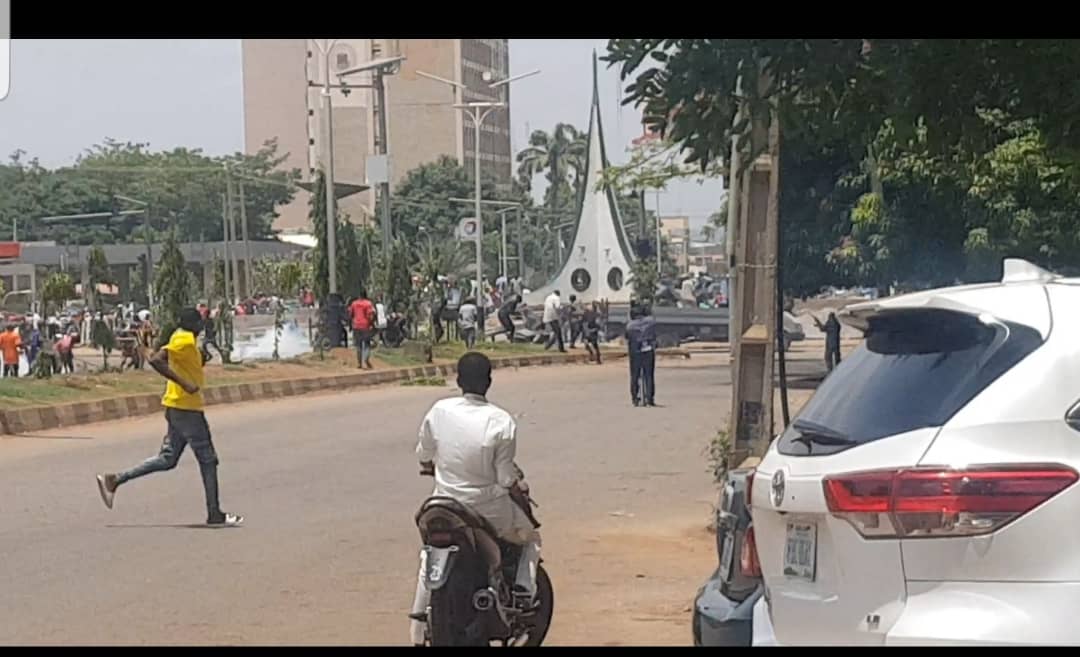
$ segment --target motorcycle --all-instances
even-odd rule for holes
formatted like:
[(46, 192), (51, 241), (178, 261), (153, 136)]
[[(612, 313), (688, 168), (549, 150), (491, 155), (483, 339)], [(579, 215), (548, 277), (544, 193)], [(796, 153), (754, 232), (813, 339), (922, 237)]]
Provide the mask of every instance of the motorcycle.
[[(489, 522), (466, 506), (449, 497), (433, 496), (424, 501), (415, 518), (424, 545), (421, 554), (424, 586), (431, 592), (430, 603), (426, 611), (412, 618), (426, 624), (426, 646), (489, 646), (493, 640), (505, 647), (533, 647), (541, 645), (549, 628), (553, 611), (553, 591), (550, 579), (540, 560), (536, 576), (536, 595), (531, 599), (514, 592), (512, 588), (522, 547), (500, 540)], [(536, 505), (524, 487), (524, 508), (535, 527), (539, 527), (529, 508)], [(421, 476), (434, 476), (434, 471), (422, 470)]]

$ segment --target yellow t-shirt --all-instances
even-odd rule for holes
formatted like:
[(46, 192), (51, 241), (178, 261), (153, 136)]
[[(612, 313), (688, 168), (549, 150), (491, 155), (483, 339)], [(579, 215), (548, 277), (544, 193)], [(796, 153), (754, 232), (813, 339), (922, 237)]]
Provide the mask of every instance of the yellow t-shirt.
[(182, 410), (203, 411), (204, 405), (201, 389), (204, 384), (203, 360), (196, 343), (195, 335), (191, 332), (178, 328), (172, 335), (169, 342), (164, 348), (168, 354), (169, 367), (183, 379), (200, 387), (200, 392), (193, 394), (188, 393), (176, 383), (169, 381), (162, 399), (163, 406)]

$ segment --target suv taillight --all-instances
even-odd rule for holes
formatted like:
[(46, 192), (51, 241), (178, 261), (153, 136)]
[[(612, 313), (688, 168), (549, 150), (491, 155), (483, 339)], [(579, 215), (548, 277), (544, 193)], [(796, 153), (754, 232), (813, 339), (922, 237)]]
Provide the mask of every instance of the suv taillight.
[(1078, 472), (1064, 465), (1025, 465), (1021, 466), (980, 466), (964, 469), (928, 468), (853, 473), (825, 477), (823, 484), (827, 507), (831, 513), (846, 520), (866, 538), (900, 537), (912, 538), (972, 536), (991, 533), (1030, 511), (1077, 481)]
[(762, 573), (760, 564), (757, 553), (755, 536), (752, 524), (747, 530), (744, 536), (740, 556), (740, 570), (742, 575), (746, 577), (761, 577)]

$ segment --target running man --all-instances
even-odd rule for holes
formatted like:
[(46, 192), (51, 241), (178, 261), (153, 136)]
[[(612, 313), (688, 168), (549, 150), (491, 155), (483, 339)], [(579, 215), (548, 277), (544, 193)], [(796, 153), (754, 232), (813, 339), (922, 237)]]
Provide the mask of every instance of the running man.
[(204, 358), (197, 345), (197, 336), (202, 327), (202, 318), (197, 309), (187, 308), (180, 313), (179, 327), (172, 335), (167, 345), (146, 358), (152, 367), (168, 381), (162, 401), (168, 428), (158, 455), (129, 470), (115, 474), (98, 474), (97, 481), (100, 493), (107, 508), (112, 509), (116, 489), (124, 483), (151, 473), (174, 469), (189, 442), (199, 464), (204, 487), (207, 512), (207, 524), (211, 526), (239, 526), (243, 521), (242, 516), (225, 513), (220, 509), (217, 472), (218, 460), (212, 441), (211, 433), (203, 411), (204, 405), (201, 389), (204, 383)]

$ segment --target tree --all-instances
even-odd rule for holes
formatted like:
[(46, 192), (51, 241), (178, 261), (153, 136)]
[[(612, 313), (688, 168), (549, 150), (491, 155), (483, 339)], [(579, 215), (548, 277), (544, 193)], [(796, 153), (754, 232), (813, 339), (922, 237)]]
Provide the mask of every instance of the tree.
[[(472, 204), (450, 201), (451, 198), (471, 199), (475, 193), (471, 173), (459, 165), (455, 159), (444, 155), (436, 161), (424, 164), (409, 171), (394, 192), (392, 211), (397, 233), (411, 244), (423, 244), (429, 237), (437, 241), (456, 241), (455, 232), (462, 218), (474, 216), (475, 210)], [(515, 182), (509, 190), (496, 188), (493, 180), (485, 175), (482, 181), (482, 195), (483, 199), (517, 203), (522, 205), (523, 221), (520, 225), (515, 221), (517, 214), (507, 214), (508, 248), (516, 248), (518, 231), (521, 231), (521, 242), (527, 261), (537, 263), (542, 259), (539, 250), (544, 248), (543, 226), (556, 223), (561, 216), (556, 213), (546, 213), (533, 208), (532, 199), (521, 185)], [(484, 272), (498, 271), (501, 223), (488, 206), (483, 213), (485, 239), (483, 245)]]
[(317, 170), (315, 177), (314, 184), (309, 202), (309, 215), (316, 238), (316, 244), (313, 250), (313, 276), (312, 289), (317, 299), (323, 301), (329, 296), (329, 264), (327, 248), (327, 230), (325, 196), (326, 192), (326, 179), (322, 170)]
[(180, 312), (191, 305), (189, 281), (189, 274), (185, 260), (177, 242), (175, 233), (170, 233), (166, 238), (156, 272), (154, 286), (158, 306), (156, 314), (159, 322), (161, 340), (167, 341), (179, 325)]
[(549, 186), (545, 193), (545, 206), (558, 211), (577, 199), (586, 174), (587, 144), (586, 135), (570, 124), (558, 123), (550, 134), (538, 129), (530, 135), (528, 146), (517, 154), (518, 170), (518, 180), (525, 190), (531, 190), (532, 181), (537, 174), (544, 173)]
[[(1021, 255), (1045, 266), (1069, 266), (1077, 262), (1076, 203), (1080, 170), (1080, 131), (1075, 130), (1076, 115), (1061, 110), (1080, 103), (1080, 91), (1070, 82), (1080, 70), (1080, 45), (1071, 40), (769, 39), (622, 39), (610, 41), (608, 58), (630, 82), (627, 101), (643, 108), (647, 120), (664, 138), (633, 155), (629, 164), (606, 173), (605, 183), (626, 187), (693, 175), (725, 175), (732, 136), (738, 137), (745, 163), (752, 161), (747, 138), (748, 117), (780, 118), (782, 134), (780, 209), (785, 282), (805, 292), (828, 281), (882, 286), (899, 283), (923, 286), (996, 277), (1002, 255)], [(760, 89), (744, 84), (739, 98), (734, 93), (737, 79), (754, 80), (761, 63), (772, 84)], [(1053, 69), (1032, 70), (1035, 61), (1055, 61)], [(740, 103), (746, 111), (738, 125), (732, 122)]]
[(61, 272), (54, 272), (44, 280), (42, 288), (42, 297), (46, 317), (50, 314), (51, 304), (62, 305), (65, 301), (75, 298), (76, 294), (74, 282), (68, 274)]
[(361, 289), (367, 287), (366, 272), (364, 272), (356, 236), (356, 227), (346, 221), (339, 229), (338, 238), (337, 264), (339, 288), (346, 298), (353, 298), (357, 297)]
[(638, 258), (631, 264), (629, 280), (633, 287), (634, 293), (633, 298), (640, 303), (651, 304), (655, 298), (657, 287), (660, 280), (655, 257)]
[(410, 271), (410, 256), (407, 242), (399, 236), (391, 243), (390, 256), (386, 269), (386, 281), (384, 289), (384, 298), (388, 310), (403, 308), (408, 312), (410, 316), (414, 314), (412, 290), (412, 283)]
[[(9, 230), (17, 220), (20, 236), (29, 240), (53, 240), (69, 244), (144, 240), (142, 214), (43, 225), (39, 220), (43, 216), (102, 212), (106, 213), (131, 207), (113, 195), (123, 195), (149, 203), (150, 218), (156, 226), (178, 231), (179, 239), (187, 241), (217, 240), (222, 238), (221, 197), (225, 189), (224, 164), (228, 162), (238, 180), (244, 181), (250, 232), (255, 239), (269, 237), (277, 209), (292, 200), (300, 171), (282, 169), (285, 156), (277, 152), (277, 142), (269, 141), (256, 154), (209, 157), (197, 149), (177, 148), (170, 151), (151, 151), (146, 144), (109, 141), (90, 147), (73, 166), (50, 170), (18, 150), (6, 165), (0, 165), (0, 188), (6, 191), (0, 198), (0, 225)], [(164, 236), (155, 230), (154, 239)]]
[(91, 308), (100, 310), (98, 303), (99, 287), (105, 285), (112, 285), (116, 283), (103, 248), (99, 245), (95, 245), (90, 251), (88, 257), (88, 280), (90, 288), (87, 295)]

